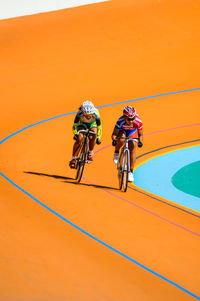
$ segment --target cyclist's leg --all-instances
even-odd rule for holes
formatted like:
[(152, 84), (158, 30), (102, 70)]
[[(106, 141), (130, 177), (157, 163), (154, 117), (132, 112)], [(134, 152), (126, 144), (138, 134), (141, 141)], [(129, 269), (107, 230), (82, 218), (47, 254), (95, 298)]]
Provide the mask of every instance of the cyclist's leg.
[[(79, 133), (78, 138), (74, 143), (72, 153), (72, 158), (70, 162), (69, 161), (69, 165), (71, 168), (75, 168), (76, 164), (77, 155), (78, 155), (80, 147), (83, 141), (84, 137), (85, 136), (81, 133)], [(86, 129), (84, 125), (85, 124), (81, 124), (77, 127), (77, 131), (84, 130)]]
[(119, 151), (122, 146), (125, 142), (125, 140), (121, 138), (125, 138), (126, 136), (126, 132), (122, 130), (120, 130), (120, 131), (117, 138), (118, 138), (117, 141), (117, 145), (115, 146), (115, 150), (113, 158), (113, 162), (116, 164), (118, 164), (119, 158)]
[(130, 156), (130, 170), (128, 174), (128, 182), (133, 182), (134, 180), (134, 178), (133, 171), (136, 160), (136, 143), (137, 139), (136, 141), (129, 141), (128, 148), (129, 148)]
[[(72, 158), (70, 162), (69, 161), (69, 165), (71, 168), (75, 168), (77, 156), (79, 151), (80, 146), (83, 140), (84, 136), (82, 133), (79, 133), (78, 138), (75, 142), (73, 146), (72, 154)], [(77, 127), (77, 131), (84, 129), (85, 129), (84, 125), (80, 124), (81, 125)]]
[(117, 139), (118, 137), (117, 141), (117, 145), (115, 147), (115, 152), (118, 152), (119, 154), (119, 151), (122, 146), (125, 142), (125, 141), (126, 140), (122, 139), (126, 137), (126, 131), (122, 130), (120, 130)]
[[(89, 164), (92, 160), (93, 162), (93, 151), (96, 141), (96, 135), (91, 135), (93, 134), (89, 135), (89, 145), (88, 158), (88, 162)], [(97, 126), (92, 123), (90, 129), (92, 131), (96, 133), (97, 133)]]
[(130, 157), (130, 169), (133, 171), (135, 165), (136, 159), (136, 149), (137, 141), (136, 143), (137, 139), (136, 141), (129, 141), (129, 145)]
[[(75, 157), (76, 157), (77, 154), (81, 144), (83, 142), (84, 136), (82, 133), (79, 133), (78, 138), (75, 142), (73, 148), (72, 156)], [(85, 130), (87, 128), (82, 124), (81, 124), (77, 127), (77, 131), (81, 130)]]
[[(89, 135), (89, 151), (93, 151), (96, 141), (96, 137), (97, 139), (96, 135), (91, 135), (93, 134)], [(97, 126), (93, 125), (90, 129), (92, 131), (96, 133), (97, 133)]]
[[(137, 139), (133, 140), (135, 141), (129, 141), (129, 145), (128, 145), (130, 153), (130, 171), (131, 171), (128, 177), (128, 181), (133, 182), (134, 178), (133, 175), (133, 170), (135, 165), (136, 159), (136, 151)], [(136, 138), (137, 136), (137, 134), (136, 129), (135, 131), (131, 131), (128, 136), (128, 137), (132, 138)]]

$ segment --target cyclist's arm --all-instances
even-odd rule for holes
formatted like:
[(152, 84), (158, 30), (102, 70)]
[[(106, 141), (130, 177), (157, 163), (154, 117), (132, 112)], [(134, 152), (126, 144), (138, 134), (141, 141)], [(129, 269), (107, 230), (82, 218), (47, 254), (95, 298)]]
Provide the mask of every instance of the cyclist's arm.
[(143, 141), (143, 130), (138, 130), (138, 137), (141, 142)]
[(117, 137), (119, 133), (119, 129), (118, 129), (115, 127), (111, 136), (112, 140), (115, 140)]
[(96, 118), (97, 130), (97, 134), (99, 138), (100, 139), (101, 139), (102, 133), (102, 128), (101, 119), (99, 115), (97, 115)]
[(116, 140), (117, 136), (118, 137), (121, 127), (122, 117), (124, 116), (122, 116), (119, 118), (118, 119), (115, 125), (113, 132), (111, 136), (112, 140)]
[(74, 135), (78, 134), (77, 133), (77, 127), (79, 124), (80, 119), (80, 115), (79, 112), (78, 112), (74, 120), (74, 123), (72, 129)]

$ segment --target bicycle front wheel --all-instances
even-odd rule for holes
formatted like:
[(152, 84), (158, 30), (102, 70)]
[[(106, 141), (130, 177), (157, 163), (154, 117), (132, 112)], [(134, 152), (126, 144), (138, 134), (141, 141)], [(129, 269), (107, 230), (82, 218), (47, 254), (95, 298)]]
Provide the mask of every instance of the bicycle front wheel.
[(82, 177), (85, 164), (86, 158), (86, 153), (87, 153), (86, 149), (86, 145), (85, 142), (81, 150), (79, 158), (78, 157), (77, 168), (76, 179), (78, 183), (80, 182)]
[(122, 189), (123, 179), (123, 174), (122, 170), (123, 162), (123, 151), (121, 151), (119, 158), (119, 160), (117, 165), (118, 175), (119, 187), (120, 191)]
[(123, 173), (122, 180), (122, 185), (121, 190), (124, 192), (126, 192), (128, 184), (128, 152), (126, 151), (124, 151), (123, 154), (122, 170), (122, 175)]

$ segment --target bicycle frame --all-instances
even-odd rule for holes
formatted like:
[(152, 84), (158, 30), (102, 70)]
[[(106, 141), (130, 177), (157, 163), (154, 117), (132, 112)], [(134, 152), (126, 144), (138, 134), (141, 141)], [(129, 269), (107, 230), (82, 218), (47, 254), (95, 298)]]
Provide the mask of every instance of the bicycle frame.
[(125, 192), (126, 192), (128, 185), (128, 174), (130, 171), (130, 152), (128, 146), (129, 141), (133, 141), (136, 139), (140, 139), (138, 138), (133, 138), (126, 137), (116, 138), (118, 139), (123, 139), (125, 140), (125, 144), (120, 152), (119, 161), (117, 165), (118, 174), (119, 184), (119, 189)]
[(89, 135), (91, 134), (96, 136), (97, 134), (98, 133), (88, 130), (79, 130), (77, 133), (77, 134), (82, 133), (84, 134), (84, 140), (80, 148), (79, 155), (77, 159), (77, 171), (75, 181), (76, 179), (78, 183), (80, 182), (82, 177), (84, 168), (87, 161), (88, 153), (88, 145)]

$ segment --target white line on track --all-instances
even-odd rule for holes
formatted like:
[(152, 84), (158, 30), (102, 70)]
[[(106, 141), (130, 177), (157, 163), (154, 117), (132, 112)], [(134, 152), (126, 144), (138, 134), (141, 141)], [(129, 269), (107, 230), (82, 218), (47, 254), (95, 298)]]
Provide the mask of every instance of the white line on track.
[(97, 3), (102, 2), (109, 1), (111, 0), (8, 0), (4, 1), (0, 1), (0, 20), (5, 19), (35, 14), (45, 12), (53, 11), (62, 9), (75, 7), (85, 5)]

